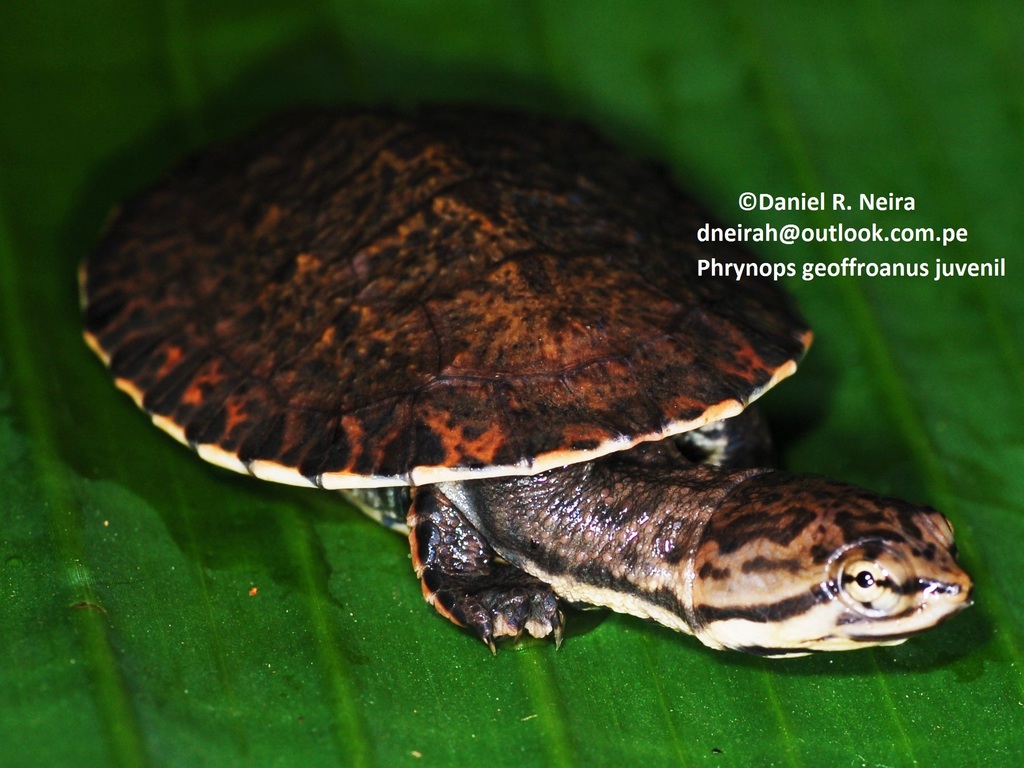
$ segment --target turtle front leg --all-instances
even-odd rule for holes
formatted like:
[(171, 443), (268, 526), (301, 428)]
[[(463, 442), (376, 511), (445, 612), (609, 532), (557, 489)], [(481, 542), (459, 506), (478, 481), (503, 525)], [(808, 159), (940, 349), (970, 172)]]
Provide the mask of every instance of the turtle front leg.
[(563, 621), (556, 597), (550, 586), (503, 560), (498, 555), (444, 494), (429, 485), (417, 490), (408, 516), (409, 536), (414, 567), (426, 599), (439, 613), (458, 625), (472, 629), (495, 653), (495, 640), (505, 637), (519, 638), (524, 631), (535, 637), (553, 636), (557, 645), (561, 642)]

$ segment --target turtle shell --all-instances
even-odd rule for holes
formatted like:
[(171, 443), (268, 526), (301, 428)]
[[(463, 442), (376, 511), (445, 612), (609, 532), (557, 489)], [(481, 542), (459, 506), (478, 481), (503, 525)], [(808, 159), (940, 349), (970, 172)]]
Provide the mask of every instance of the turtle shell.
[(697, 260), (714, 258), (720, 263), (757, 261), (735, 245), (697, 243), (696, 230), (708, 217), (674, 185), (662, 168), (633, 160), (578, 123), (468, 108), (436, 108), (405, 117), (385, 112), (320, 111), (294, 115), (246, 138), (197, 154), (119, 211), (80, 274), (87, 339), (124, 390), (164, 429), (213, 463), (281, 482), (342, 489), (529, 473), (589, 459), (733, 415), (796, 367), (811, 334), (783, 291), (770, 280), (701, 276)]

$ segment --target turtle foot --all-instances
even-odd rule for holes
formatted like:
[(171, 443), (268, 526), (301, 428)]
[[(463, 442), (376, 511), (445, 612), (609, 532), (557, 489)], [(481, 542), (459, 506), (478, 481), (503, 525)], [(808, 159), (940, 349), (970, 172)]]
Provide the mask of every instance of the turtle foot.
[(503, 560), (445, 497), (435, 490), (418, 492), (409, 516), (410, 539), (414, 566), (426, 599), (441, 614), (456, 624), (471, 629), (494, 653), (497, 640), (504, 638), (518, 639), (525, 633), (537, 638), (553, 636), (557, 646), (562, 640), (563, 621), (556, 596), (550, 586)]
[(428, 601), (441, 613), (457, 624), (471, 629), (494, 653), (496, 649), (495, 641), (504, 638), (518, 639), (525, 633), (536, 638), (552, 636), (558, 646), (562, 641), (563, 622), (557, 599), (549, 586), (528, 576), (517, 569), (506, 567), (507, 574), (491, 574), (500, 577), (486, 581), (506, 581), (499, 585), (466, 584), (450, 579), (445, 583), (438, 579), (436, 572), (426, 571), (423, 576), (424, 592)]

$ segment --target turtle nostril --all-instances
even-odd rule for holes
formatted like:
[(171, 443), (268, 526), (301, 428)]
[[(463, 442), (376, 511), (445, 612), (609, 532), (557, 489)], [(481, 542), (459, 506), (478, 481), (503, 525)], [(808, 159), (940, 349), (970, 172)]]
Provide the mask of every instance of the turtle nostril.
[(953, 583), (936, 583), (932, 591), (935, 593), (951, 597), (955, 597), (959, 595), (964, 588), (959, 584)]

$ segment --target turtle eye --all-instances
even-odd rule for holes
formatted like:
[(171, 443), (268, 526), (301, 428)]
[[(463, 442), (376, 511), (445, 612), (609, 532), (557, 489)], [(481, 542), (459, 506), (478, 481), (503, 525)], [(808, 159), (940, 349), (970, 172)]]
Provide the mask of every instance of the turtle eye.
[(842, 588), (854, 600), (869, 610), (876, 611), (889, 611), (899, 602), (899, 592), (895, 589), (896, 585), (884, 567), (876, 561), (863, 560), (850, 563), (844, 570)]
[(862, 546), (851, 548), (840, 554), (833, 563), (834, 572), (833, 581), (843, 602), (858, 612), (871, 617), (880, 617), (895, 612), (904, 601), (901, 585), (906, 581), (908, 574), (905, 564), (898, 554), (882, 547)]

